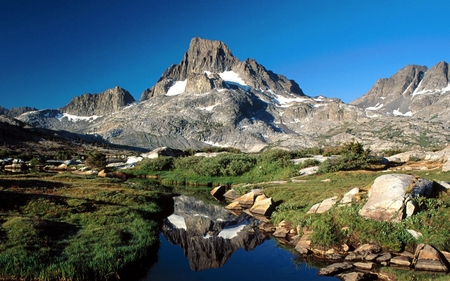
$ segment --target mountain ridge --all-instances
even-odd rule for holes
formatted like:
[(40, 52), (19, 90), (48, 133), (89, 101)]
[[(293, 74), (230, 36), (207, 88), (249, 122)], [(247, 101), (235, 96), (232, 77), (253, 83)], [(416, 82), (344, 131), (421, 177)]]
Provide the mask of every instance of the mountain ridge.
[[(445, 106), (446, 92), (441, 93), (440, 102), (428, 101), (425, 98), (434, 98), (436, 94), (417, 94), (419, 89), (426, 91), (435, 86), (443, 86), (448, 79), (448, 63), (442, 62), (430, 69), (424, 66), (408, 65), (390, 78), (379, 79), (365, 95), (349, 104), (344, 103), (339, 99), (307, 96), (296, 82), (269, 70), (252, 59), (238, 60), (223, 42), (203, 39), (197, 37), (192, 39), (180, 63), (169, 66), (155, 85), (143, 92), (139, 102), (130, 102), (125, 98), (127, 91), (116, 86), (116, 96), (124, 92), (124, 98), (117, 98), (118, 103), (109, 102), (105, 108), (98, 101), (84, 106), (79, 100), (89, 103), (91, 96), (76, 97), (67, 105), (59, 110), (36, 111), (23, 114), (18, 119), (38, 127), (98, 135), (112, 143), (148, 149), (164, 146), (182, 149), (210, 146), (232, 146), (248, 152), (258, 151), (268, 146), (274, 146), (292, 149), (304, 147), (333, 145), (348, 141), (359, 141), (376, 150), (413, 146), (423, 146), (419, 138), (425, 134), (430, 135), (430, 145), (440, 146), (448, 142), (450, 133), (442, 130), (442, 124), (425, 113), (427, 106), (443, 108), (438, 111), (442, 120), (450, 114)], [(86, 116), (82, 118), (75, 118), (69, 114)], [(413, 109), (421, 106), (421, 112)]]

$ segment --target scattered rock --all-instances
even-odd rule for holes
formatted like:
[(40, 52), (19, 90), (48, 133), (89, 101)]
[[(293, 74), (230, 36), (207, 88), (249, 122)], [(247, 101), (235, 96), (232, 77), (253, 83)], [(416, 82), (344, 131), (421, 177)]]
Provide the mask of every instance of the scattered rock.
[(242, 210), (243, 208), (240, 204), (239, 202), (235, 201), (233, 202), (232, 202), (226, 206), (225, 205), (225, 209), (230, 210)]
[(231, 189), (229, 190), (222, 195), (227, 199), (232, 200), (233, 200), (239, 197), (239, 196), (234, 189)]
[(395, 256), (397, 257), (393, 257), (390, 261), (391, 264), (393, 265), (406, 267), (410, 267), (412, 262), (412, 259), (410, 257), (404, 256)]
[(334, 196), (334, 197), (323, 200), (321, 203), (318, 203), (312, 206), (308, 212), (307, 212), (308, 214), (313, 213), (323, 213), (327, 211), (336, 204), (338, 196)]
[(222, 199), (224, 195), (226, 190), (225, 186), (219, 186), (210, 191), (210, 194), (217, 199), (221, 200)]
[(344, 195), (342, 199), (340, 201), (339, 205), (348, 205), (352, 203), (355, 197), (359, 192), (359, 188), (357, 187), (355, 187)]
[(417, 240), (421, 238), (422, 237), (423, 237), (422, 233), (418, 232), (414, 230), (408, 229), (407, 232), (413, 236), (413, 238)]
[(157, 158), (163, 156), (179, 157), (185, 155), (184, 151), (167, 147), (159, 147), (147, 153), (144, 153), (140, 155), (144, 158), (147, 158), (152, 159)]
[(348, 273), (342, 273), (337, 275), (338, 278), (344, 281), (359, 281), (372, 280), (376, 280), (378, 279), (376, 275), (370, 273), (356, 272), (352, 272)]
[(335, 275), (346, 270), (352, 269), (353, 267), (354, 266), (350, 263), (334, 263), (330, 265), (329, 265), (326, 267), (320, 269), (318, 273), (318, 275), (327, 276), (331, 275)]
[(392, 254), (390, 253), (384, 253), (376, 258), (376, 262), (380, 263), (384, 262), (388, 262), (392, 257)]
[(354, 264), (355, 268), (363, 270), (366, 270), (370, 271), (374, 269), (375, 265), (375, 263), (371, 262), (355, 262)]
[(312, 166), (314, 167), (309, 167), (301, 169), (300, 168), (299, 175), (302, 176), (311, 175), (317, 173), (319, 170), (319, 166)]
[(254, 205), (250, 208), (250, 212), (253, 213), (259, 214), (265, 216), (269, 216), (273, 210), (273, 202), (272, 198), (268, 198), (264, 195), (261, 195), (256, 198)]
[(235, 199), (234, 202), (238, 202), (241, 206), (246, 207), (250, 207), (253, 205), (255, 197), (255, 195), (254, 191), (251, 191)]
[(440, 252), (433, 247), (427, 244), (419, 244), (416, 249), (415, 256), (415, 261), (414, 266), (416, 270), (432, 271), (441, 272), (448, 272), (449, 270), (444, 260), (445, 258)]

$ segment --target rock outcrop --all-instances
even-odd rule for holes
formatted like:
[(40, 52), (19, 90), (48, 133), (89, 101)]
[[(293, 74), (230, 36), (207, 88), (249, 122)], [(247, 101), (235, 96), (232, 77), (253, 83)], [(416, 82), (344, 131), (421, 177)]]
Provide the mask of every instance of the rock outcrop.
[(95, 115), (100, 116), (110, 114), (119, 110), (125, 106), (126, 106), (136, 101), (129, 92), (124, 89), (119, 87), (115, 87), (98, 94), (86, 94), (73, 98), (71, 102), (65, 106), (60, 109), (61, 112), (73, 115), (80, 116), (93, 116)]

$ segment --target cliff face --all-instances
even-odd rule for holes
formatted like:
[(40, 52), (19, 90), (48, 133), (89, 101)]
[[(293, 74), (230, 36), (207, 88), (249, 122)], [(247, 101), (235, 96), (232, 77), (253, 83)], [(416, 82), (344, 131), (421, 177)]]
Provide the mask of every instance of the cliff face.
[(127, 90), (119, 87), (115, 87), (98, 94), (86, 94), (73, 98), (71, 102), (65, 106), (60, 109), (61, 112), (73, 115), (80, 116), (91, 116), (95, 115), (100, 116), (110, 114), (119, 110), (125, 106), (126, 106), (136, 101)]

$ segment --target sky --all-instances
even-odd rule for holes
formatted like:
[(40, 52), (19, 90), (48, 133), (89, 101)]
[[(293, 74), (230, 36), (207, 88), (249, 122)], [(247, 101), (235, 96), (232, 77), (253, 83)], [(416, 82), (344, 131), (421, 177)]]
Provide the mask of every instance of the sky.
[(7, 108), (29, 106), (41, 109), (57, 109), (69, 103), (73, 97), (88, 93), (99, 93), (116, 86), (125, 87), (138, 101), (143, 90), (152, 87), (170, 65), (181, 61), (193, 37), (223, 41), (238, 59), (253, 58), (267, 69), (296, 81), (306, 95), (333, 97), (349, 102), (365, 94), (379, 78), (389, 77), (408, 64), (424, 65), (431, 67), (441, 61), (450, 62), (450, 1), (384, 0), (371, 1), (357, 0), (295, 0), (290, 1), (236, 0), (217, 1), (213, 0), (63, 0), (0, 0), (0, 105)]

